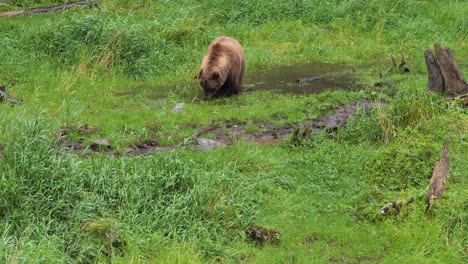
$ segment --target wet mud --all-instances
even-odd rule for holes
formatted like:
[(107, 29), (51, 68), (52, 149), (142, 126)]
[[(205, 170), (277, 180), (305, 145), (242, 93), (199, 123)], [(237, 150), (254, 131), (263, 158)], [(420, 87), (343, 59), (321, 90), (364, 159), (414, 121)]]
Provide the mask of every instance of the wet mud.
[[(93, 134), (102, 130), (99, 126), (90, 126), (86, 124), (78, 127), (60, 129), (60, 143), (63, 148), (80, 154), (85, 150), (100, 152), (110, 155), (117, 156), (123, 155), (130, 156), (146, 155), (157, 152), (171, 151), (180, 147), (187, 147), (203, 151), (211, 150), (229, 145), (238, 140), (245, 140), (258, 144), (267, 145), (278, 144), (284, 139), (296, 131), (298, 127), (307, 127), (307, 134), (317, 134), (324, 130), (335, 130), (345, 125), (350, 117), (355, 114), (358, 108), (362, 108), (369, 113), (373, 100), (363, 100), (358, 102), (347, 104), (337, 108), (331, 114), (297, 123), (282, 125), (271, 123), (256, 124), (257, 132), (249, 132), (246, 124), (240, 124), (235, 121), (227, 121), (217, 125), (213, 125), (200, 129), (182, 143), (170, 146), (160, 146), (156, 140), (148, 140), (134, 143), (126, 147), (126, 152), (122, 154), (117, 154), (112, 145), (107, 139), (103, 138), (94, 141), (88, 145), (84, 144), (84, 136)], [(311, 63), (277, 67), (249, 74), (244, 81), (244, 91), (278, 90), (287, 93), (306, 94), (322, 92), (326, 90), (337, 89), (354, 90), (355, 79), (353, 75), (356, 69), (346, 65), (321, 63)], [(151, 99), (144, 105), (151, 108), (162, 108), (166, 102), (163, 98), (169, 89), (158, 89), (161, 87), (149, 87), (141, 85), (130, 91), (120, 90), (114, 91), (113, 95), (119, 97), (141, 97)], [(182, 111), (183, 104), (179, 104), (173, 111)], [(386, 103), (381, 103), (381, 107), (385, 107)]]
[[(299, 127), (308, 127), (308, 133), (317, 134), (324, 130), (333, 131), (346, 125), (350, 117), (354, 115), (359, 108), (368, 113), (375, 102), (371, 100), (363, 100), (341, 106), (335, 109), (332, 114), (313, 119), (307, 120), (303, 122), (278, 126), (272, 123), (258, 125), (260, 130), (254, 133), (248, 133), (246, 125), (240, 124), (235, 124), (228, 122), (223, 125), (211, 125), (205, 128), (200, 129), (191, 136), (189, 140), (191, 143), (184, 146), (193, 148), (201, 151), (205, 151), (229, 145), (238, 140), (244, 140), (262, 145), (273, 145), (278, 144), (284, 139), (292, 134)], [(155, 142), (151, 144), (143, 144), (129, 149), (128, 155), (132, 156), (149, 154), (155, 152), (171, 151), (183, 145), (165, 146), (158, 146)], [(388, 105), (384, 102), (380, 102), (380, 107), (384, 108)]]
[(131, 146), (127, 146), (127, 151), (128, 152), (123, 155), (130, 156), (135, 156), (148, 155), (157, 152), (166, 152), (171, 151), (177, 148), (179, 146), (159, 146), (157, 142), (154, 140), (147, 140), (142, 142), (138, 142)]
[(254, 72), (246, 76), (244, 83), (244, 91), (276, 90), (286, 93), (303, 94), (308, 94), (319, 93), (328, 90), (334, 90), (339, 89), (348, 90), (352, 90), (356, 89), (354, 73), (358, 68), (340, 64), (320, 63), (309, 63), (307, 64), (299, 64), (287, 66), (280, 66), (265, 70)]
[[(246, 74), (244, 79), (242, 88), (243, 92), (264, 91), (274, 90), (284, 93), (303, 94), (313, 94), (323, 92), (327, 90), (359, 90), (356, 81), (355, 72), (360, 70), (363, 67), (355, 67), (343, 64), (323, 63), (307, 63), (282, 66), (276, 66), (268, 69), (260, 70)], [(140, 96), (145, 106), (149, 108), (163, 108), (166, 103), (166, 99), (171, 91), (176, 91), (180, 88), (177, 84), (153, 86), (141, 84), (130, 87), (124, 87), (116, 88), (111, 94), (116, 97), (133, 99)], [(181, 86), (193, 91), (198, 91), (201, 93), (202, 89), (195, 81), (187, 84)]]
[[(253, 133), (248, 133), (245, 125), (234, 125), (230, 124), (225, 127), (219, 127), (207, 133), (212, 133), (215, 137), (215, 139), (223, 142), (241, 139), (249, 141), (257, 142), (261, 144), (276, 144), (291, 134), (298, 126), (308, 127), (313, 134), (317, 134), (324, 130), (337, 130), (338, 128), (346, 125), (350, 117), (356, 113), (359, 108), (363, 109), (365, 112), (369, 113), (374, 101), (370, 100), (363, 100), (358, 102), (347, 104), (337, 108), (331, 115), (323, 116), (318, 118), (307, 120), (301, 123), (290, 124), (279, 126), (272, 123), (261, 125), (259, 125), (260, 131)], [(380, 107), (386, 107), (386, 103), (381, 102)]]

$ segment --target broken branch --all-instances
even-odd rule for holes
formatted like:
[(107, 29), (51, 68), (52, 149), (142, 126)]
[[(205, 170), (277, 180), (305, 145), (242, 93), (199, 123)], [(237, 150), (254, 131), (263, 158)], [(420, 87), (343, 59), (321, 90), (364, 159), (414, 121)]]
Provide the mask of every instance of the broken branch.
[(441, 200), (444, 191), (444, 187), (447, 183), (449, 178), (449, 169), (450, 163), (448, 154), (448, 150), (450, 138), (446, 138), (444, 149), (441, 155), (441, 159), (435, 163), (434, 169), (432, 177), (430, 181), (429, 188), (426, 201), (427, 205), (426, 212), (433, 207), (435, 200)]
[(0, 17), (8, 17), (24, 15), (28, 15), (40, 13), (47, 13), (52, 12), (61, 11), (75, 7), (79, 6), (90, 5), (94, 5), (98, 3), (98, 0), (79, 0), (79, 1), (67, 3), (55, 6), (34, 8), (26, 10), (10, 11), (2, 13), (0, 13)]

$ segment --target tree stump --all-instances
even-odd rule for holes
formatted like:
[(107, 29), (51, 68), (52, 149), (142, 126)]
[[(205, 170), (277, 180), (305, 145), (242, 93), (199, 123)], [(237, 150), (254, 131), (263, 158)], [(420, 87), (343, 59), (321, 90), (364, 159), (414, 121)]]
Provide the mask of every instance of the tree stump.
[(435, 53), (435, 57), (430, 49), (424, 52), (425, 60), (428, 70), (428, 79), (427, 88), (428, 90), (437, 92), (443, 95), (461, 95), (468, 92), (468, 83), (464, 79), (459, 69), (454, 57), (449, 48), (444, 48), (439, 44), (434, 44)]
[(448, 149), (450, 140), (448, 137), (445, 141), (444, 149), (441, 155), (441, 159), (435, 163), (433, 174), (430, 183), (426, 201), (427, 205), (426, 212), (431, 208), (436, 200), (440, 200), (444, 191), (444, 187), (447, 183), (449, 178), (450, 168), (449, 170), (450, 164), (448, 153)]

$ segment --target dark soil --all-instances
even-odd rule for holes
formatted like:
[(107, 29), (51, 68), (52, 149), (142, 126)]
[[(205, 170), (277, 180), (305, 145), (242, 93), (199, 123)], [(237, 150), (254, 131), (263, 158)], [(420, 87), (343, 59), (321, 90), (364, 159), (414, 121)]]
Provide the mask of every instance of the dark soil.
[[(214, 134), (217, 140), (230, 141), (231, 138), (240, 139), (262, 143), (276, 143), (280, 140), (290, 135), (294, 131), (296, 127), (301, 126), (310, 127), (313, 133), (316, 134), (323, 130), (337, 130), (338, 128), (346, 125), (350, 116), (355, 114), (358, 108), (362, 108), (365, 112), (369, 113), (371, 106), (374, 102), (370, 100), (365, 100), (345, 105), (338, 108), (330, 115), (308, 120), (302, 123), (296, 124), (289, 124), (281, 126), (278, 126), (272, 123), (261, 125), (261, 131), (254, 133), (246, 133), (246, 125), (233, 125), (231, 124), (225, 127), (229, 131), (226, 135), (224, 127), (218, 127), (210, 132)], [(380, 103), (382, 107), (386, 107), (387, 103)]]
[[(60, 144), (66, 149), (78, 152), (85, 150), (88, 147), (96, 151), (98, 150), (98, 146), (96, 144), (92, 146), (84, 146), (84, 140), (83, 136), (93, 134), (102, 130), (100, 126), (94, 125), (96, 126), (89, 126), (88, 124), (84, 124), (78, 127), (62, 127), (59, 131), (60, 140)], [(76, 140), (72, 138), (78, 137)]]
[(157, 142), (154, 140), (145, 140), (147, 141), (140, 142), (136, 142), (133, 146), (129, 146), (126, 155), (131, 156), (147, 155), (152, 153), (155, 152), (164, 152), (173, 150), (178, 146), (158, 146)]
[[(344, 105), (336, 109), (333, 114), (328, 116), (320, 117), (316, 119), (309, 120), (306, 124), (312, 127), (320, 129), (335, 130), (339, 127), (345, 126), (347, 124), (349, 117), (355, 114), (358, 108), (362, 108), (366, 113), (369, 113), (372, 105), (375, 103), (370, 100), (363, 100), (361, 101)], [(385, 108), (388, 105), (384, 102), (380, 102), (381, 107)]]

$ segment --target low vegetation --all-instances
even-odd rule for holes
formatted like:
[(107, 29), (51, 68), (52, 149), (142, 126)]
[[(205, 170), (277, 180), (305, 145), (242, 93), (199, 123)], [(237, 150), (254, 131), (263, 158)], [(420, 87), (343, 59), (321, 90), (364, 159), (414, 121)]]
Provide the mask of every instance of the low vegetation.
[[(62, 12), (0, 19), (0, 81), (11, 95), (24, 101), (21, 105), (0, 104), (0, 261), (8, 263), (196, 263), (217, 262), (276, 263), (465, 263), (467, 259), (467, 210), (466, 195), (468, 166), (466, 162), (468, 122), (466, 107), (460, 100), (448, 100), (425, 90), (427, 79), (423, 51), (437, 42), (451, 49), (466, 77), (468, 6), (462, 1), (393, 1), (389, 0), (281, 1), (152, 1), (102, 0), (96, 7), (75, 8)], [(301, 62), (330, 62), (356, 65), (359, 90), (333, 90), (318, 94), (298, 95), (269, 91), (247, 91), (237, 97), (205, 101), (194, 77), (209, 42), (218, 35), (228, 35), (240, 40), (246, 54), (247, 76), (261, 69)], [(345, 128), (309, 134), (297, 141), (291, 135), (277, 144), (262, 144), (234, 138), (232, 145), (204, 152), (191, 148), (191, 135), (198, 130), (214, 125), (245, 125), (248, 133), (260, 132), (265, 125), (301, 124), (305, 121), (329, 114), (337, 107), (364, 99), (385, 103), (387, 107), (377, 105), (368, 112), (358, 111)], [(446, 137), (451, 137), (449, 189), (430, 215), (425, 214), (425, 199), (434, 164), (439, 158)], [(246, 233), (252, 225), (279, 230), (274, 243), (251, 241)], [(403, 51), (408, 57), (409, 74), (388, 74), (390, 52), (399, 56)], [(128, 155), (129, 149), (149, 140), (174, 150), (133, 156)], [(65, 1), (31, 1), (0, 2), (1, 11), (59, 4)], [(383, 216), (378, 210), (388, 202), (406, 202), (411, 196), (416, 198), (396, 216)], [(94, 151), (86, 147), (95, 139), (109, 138), (112, 151)], [(66, 145), (76, 141), (84, 148), (73, 151)], [(388, 87), (372, 87), (378, 81), (392, 82)], [(176, 113), (171, 107), (182, 102), (182, 111)], [(86, 123), (92, 129), (79, 129)]]

